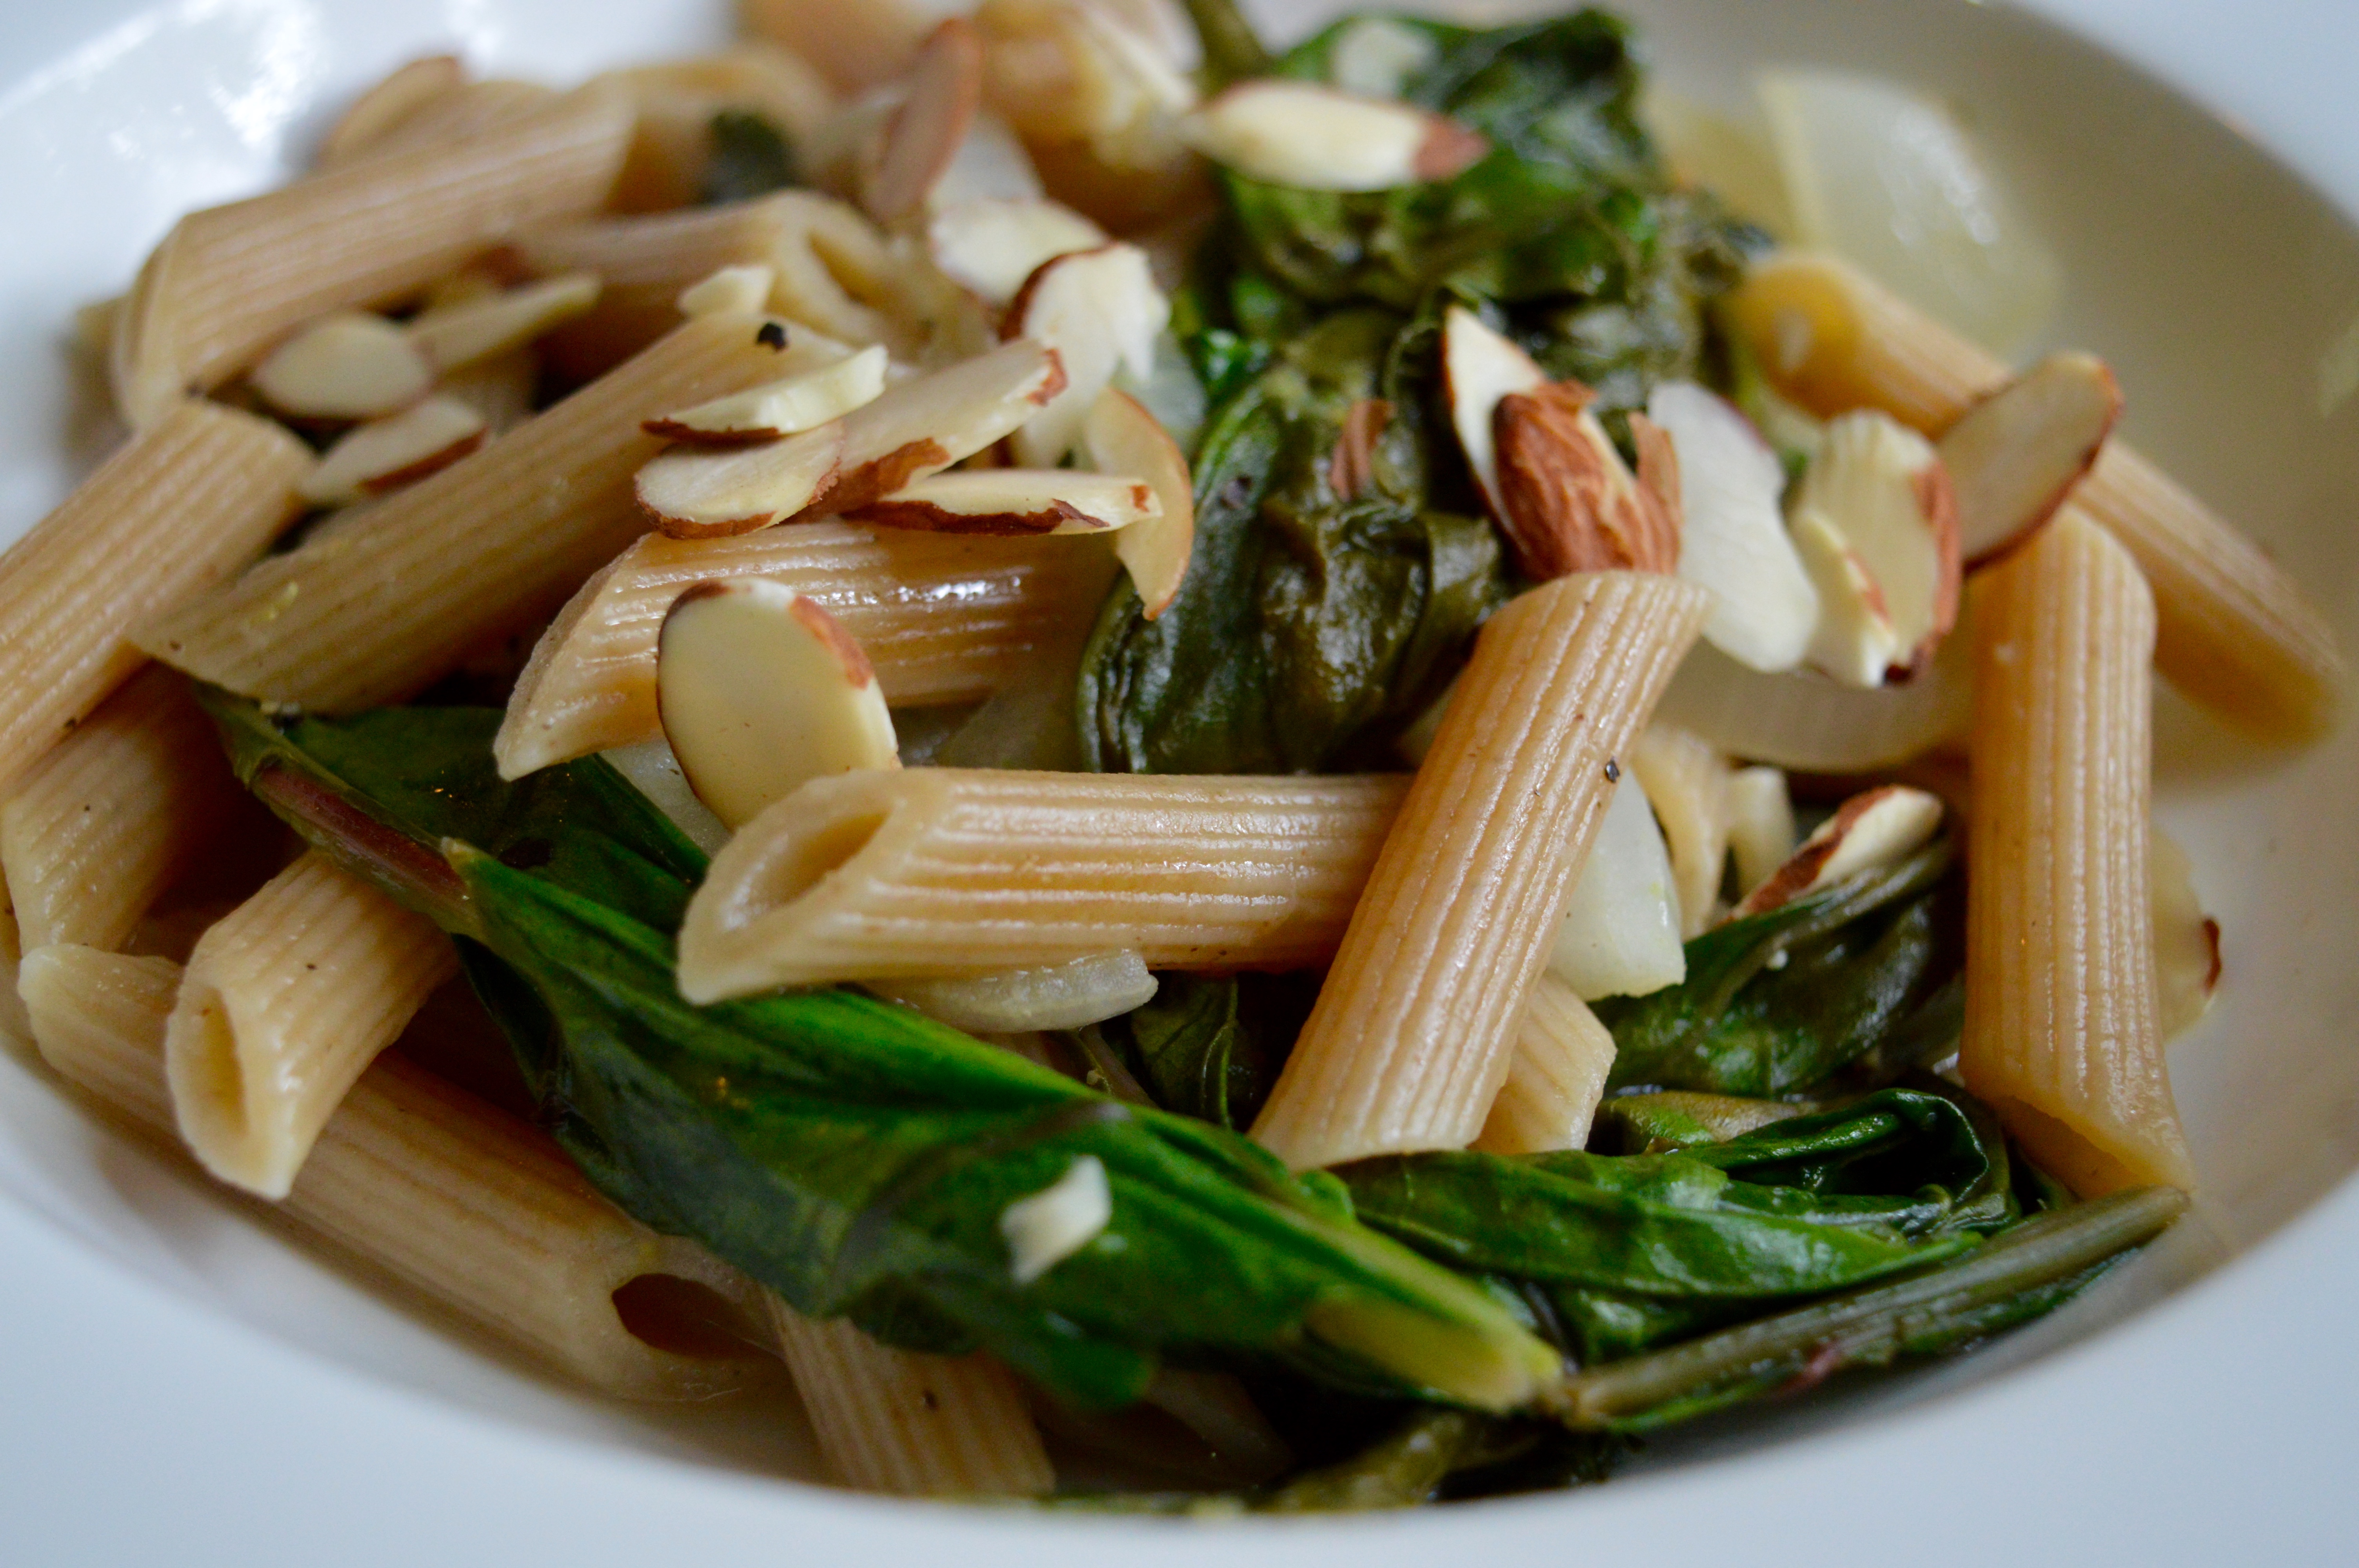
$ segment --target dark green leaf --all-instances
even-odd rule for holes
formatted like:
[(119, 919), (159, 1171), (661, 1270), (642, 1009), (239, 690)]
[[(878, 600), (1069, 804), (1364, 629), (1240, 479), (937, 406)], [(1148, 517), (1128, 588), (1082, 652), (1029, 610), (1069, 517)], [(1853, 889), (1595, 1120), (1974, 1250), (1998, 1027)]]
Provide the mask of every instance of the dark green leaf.
[(701, 200), (709, 205), (749, 200), (797, 183), (797, 169), (792, 149), (784, 133), (766, 117), (749, 111), (732, 109), (714, 114), (708, 126), (709, 153), (701, 185)]
[(1612, 1087), (1651, 1086), (1765, 1098), (1807, 1089), (1896, 1039), (1922, 1040), (1930, 1015), (1937, 1025), (1955, 998), (1944, 990), (1962, 963), (1962, 921), (1957, 882), (1946, 880), (1955, 855), (1947, 841), (1928, 848), (1897, 867), (1855, 880), (1757, 916), (1723, 925), (1688, 943), (1686, 981), (1642, 998), (1608, 1000), (1595, 1008), (1618, 1044)]
[(1315, 974), (1208, 976), (1172, 973), (1160, 976), (1158, 994), (1148, 1004), (1095, 1029), (1132, 1066), (1136, 1076), (1161, 1108), (1238, 1131), (1248, 1129), (1275, 1081), (1316, 999), (1321, 977)]

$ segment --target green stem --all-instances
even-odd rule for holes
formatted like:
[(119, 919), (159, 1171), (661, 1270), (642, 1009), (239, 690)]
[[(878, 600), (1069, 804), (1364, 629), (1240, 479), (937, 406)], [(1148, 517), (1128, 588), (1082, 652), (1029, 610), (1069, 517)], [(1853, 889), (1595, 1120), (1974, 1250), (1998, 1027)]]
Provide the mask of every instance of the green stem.
[(1204, 86), (1216, 90), (1236, 81), (1267, 75), (1274, 59), (1235, 0), (1185, 0), (1186, 7), (1199, 37), (1202, 51)]
[(1946, 1338), (1941, 1330), (1952, 1323), (1982, 1324), (1998, 1303), (2071, 1278), (2158, 1234), (2184, 1212), (2188, 1199), (2175, 1189), (2154, 1187), (2122, 1192), (2026, 1222), (1963, 1258), (1908, 1280), (1854, 1292), (1654, 1353), (1572, 1374), (1547, 1400), (1547, 1414), (1579, 1431), (1630, 1426), (1669, 1406), (1698, 1401), (1734, 1385), (1752, 1389), (1788, 1376), (1815, 1381), (1851, 1362), (1882, 1358)]

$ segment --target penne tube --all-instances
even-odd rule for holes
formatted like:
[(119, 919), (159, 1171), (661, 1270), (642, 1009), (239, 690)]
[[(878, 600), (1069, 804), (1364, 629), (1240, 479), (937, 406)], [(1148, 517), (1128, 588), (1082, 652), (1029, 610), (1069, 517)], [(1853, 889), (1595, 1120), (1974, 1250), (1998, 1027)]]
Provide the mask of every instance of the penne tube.
[(585, 584), (543, 634), (515, 689), (495, 747), (503, 776), (513, 778), (589, 753), (657, 737), (656, 654), (662, 620), (682, 590), (701, 581), (755, 577), (782, 584), (817, 603), (862, 645), (889, 704), (921, 706), (979, 700), (998, 689), (1036, 650), (1057, 642), (1094, 616), (1115, 568), (1109, 553), (1083, 539), (976, 539), (898, 533), (831, 521), (702, 540), (646, 535)]
[(3, 789), (78, 725), (147, 659), (128, 639), (137, 626), (188, 601), (243, 568), (299, 514), (296, 484), (313, 461), (308, 449), (273, 423), (200, 400), (187, 400), (121, 449), (0, 560), (0, 784)]
[(908, 1497), (1025, 1497), (1052, 1490), (1056, 1478), (1017, 1379), (1004, 1366), (980, 1354), (955, 1357), (916, 1354), (881, 1344), (848, 1322), (810, 1320), (773, 1294), (766, 1296), (773, 1328), (829, 1468), (842, 1484), (865, 1491)]
[(783, 987), (842, 980), (969, 976), (1057, 965), (1120, 947), (1136, 951), (1151, 969), (1286, 969), (1316, 966), (1333, 954), (1407, 783), (1386, 776), (1292, 778), (1141, 776), (910, 768), (815, 779), (750, 822), (721, 851), (687, 912), (679, 944), (681, 994), (699, 1004)]
[(771, 373), (777, 355), (756, 340), (761, 318), (730, 313), (691, 321), (612, 374), (575, 394), (472, 455), (370, 506), (364, 524), (335, 528), (259, 564), (236, 582), (141, 629), (141, 646), (196, 676), (251, 697), (326, 712), (351, 711), (409, 697), (495, 640), (555, 611), (583, 580), (646, 530), (632, 492), (635, 471), (663, 446), (639, 429), (640, 421), (687, 403), (756, 384)]
[(181, 1136), (210, 1174), (272, 1200), (286, 1197), (320, 1133), (354, 1081), (406, 1026), (435, 989), (456, 973), (456, 952), (439, 929), (312, 850), (308, 852), (201, 935), (189, 959), (166, 1037), (166, 1076)]
[(177, 224), (145, 265), (114, 340), (113, 373), (116, 405), (135, 429), (155, 423), (189, 390), (208, 391), (240, 373), (288, 331), (332, 309), (397, 303), (525, 228), (597, 209), (614, 181), (630, 138), (633, 114), (623, 94), (576, 93), (497, 120), (473, 135), (408, 150), (383, 152), (245, 200), (190, 213)]
[(711, 208), (639, 216), (599, 218), (546, 228), (520, 237), (516, 246), (525, 265), (536, 273), (592, 272), (603, 279), (601, 299), (589, 314), (551, 335), (551, 359), (569, 373), (585, 378), (630, 355), (679, 323), (679, 294), (727, 265), (764, 265), (774, 269), (770, 308), (786, 318), (844, 342), (860, 345), (895, 341), (892, 319), (882, 308), (900, 271), (881, 234), (856, 210), (814, 192), (790, 191)]
[[(658, 1236), (621, 1215), (589, 1187), (552, 1141), (390, 1054), (365, 1073), (328, 1124), (288, 1199), (275, 1209), (302, 1228), (387, 1271), (429, 1299), (591, 1387), (627, 1400), (697, 1400), (771, 1378), (775, 1364), (700, 1328), (700, 1322), (759, 1313), (757, 1293), (745, 1279), (690, 1241)], [(169, 1139), (175, 1120), (163, 1063), (166, 1027), (180, 981), (179, 968), (161, 958), (124, 957), (56, 945), (27, 955), (20, 984), (41, 1054), (59, 1073), (147, 1130)]]
[(2158, 1022), (2149, 883), (2150, 654), (2156, 628), (2152, 598), (2126, 550), (2071, 507), (2035, 541), (1989, 573), (1977, 609), (1973, 816), (1970, 821), (1966, 1000), (1960, 1063), (1968, 1088), (1989, 1101), (2032, 1157), (2084, 1198), (2153, 1182), (2190, 1188), (2193, 1173), (2169, 1080)]
[(236, 817), (245, 797), (224, 759), (214, 728), (188, 695), (184, 676), (153, 665), (128, 683), (23, 776), (0, 807), (0, 859), (26, 948), (65, 943), (115, 951), (168, 888)]
[(1486, 1152), (1512, 1155), (1582, 1150), (1585, 1145), (1616, 1054), (1614, 1038), (1571, 987), (1545, 971), (1533, 985), (1518, 1031), (1509, 1071), (1473, 1147)]
[(1467, 1147), (1477, 1136), (1508, 1072), (1530, 988), (1547, 961), (1619, 764), (1696, 633), (1709, 601), (1701, 589), (1657, 574), (1599, 573), (1562, 578), (1518, 597), (1488, 622), (1360, 900), (1308, 1023), (1256, 1122), (1252, 1136), (1299, 1170), (1380, 1154)]
[[(2076, 504), (2125, 545), (2152, 588), (2158, 617), (2157, 666), (2180, 688), (2231, 722), (2266, 738), (2314, 740), (2332, 726), (2347, 676), (2333, 633), (2288, 576), (2247, 538), (2126, 444), (2115, 439), (2072, 495)], [(1874, 406), (1930, 434), (1938, 434), (2008, 377), (2003, 364), (1850, 268), (1828, 257), (1789, 254), (1755, 267), (1725, 308), (1782, 393), (1821, 416)]]

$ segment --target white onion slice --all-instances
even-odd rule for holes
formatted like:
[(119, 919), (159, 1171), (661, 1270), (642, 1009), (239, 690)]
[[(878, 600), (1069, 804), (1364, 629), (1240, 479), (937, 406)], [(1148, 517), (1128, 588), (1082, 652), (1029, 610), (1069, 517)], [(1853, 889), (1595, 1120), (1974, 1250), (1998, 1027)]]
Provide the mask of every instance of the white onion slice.
[(1053, 967), (1012, 970), (971, 978), (869, 982), (865, 988), (879, 997), (907, 1005), (949, 1026), (973, 1033), (1000, 1034), (1078, 1028), (1130, 1011), (1153, 999), (1159, 985), (1136, 952), (1118, 951), (1088, 957)]
[(1617, 995), (1644, 995), (1685, 979), (1685, 965), (1679, 905), (1667, 848), (1644, 791), (1632, 779), (1617, 785), (1602, 819), (1556, 941), (1549, 968), (1586, 1001)]
[(1675, 676), (1658, 708), (1656, 719), (1690, 729), (1735, 757), (1803, 772), (1851, 773), (1894, 765), (1962, 736), (1972, 717), (1971, 639), (1960, 631), (1944, 639), (1932, 664), (1907, 684), (1864, 690), (1843, 686), (1809, 671), (1771, 675), (1751, 670), (1705, 643), (1698, 643)]

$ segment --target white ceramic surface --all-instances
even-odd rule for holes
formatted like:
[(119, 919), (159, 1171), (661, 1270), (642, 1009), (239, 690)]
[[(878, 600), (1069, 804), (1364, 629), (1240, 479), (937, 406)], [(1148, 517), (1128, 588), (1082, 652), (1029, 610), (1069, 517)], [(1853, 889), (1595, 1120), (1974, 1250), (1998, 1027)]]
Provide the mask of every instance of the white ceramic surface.
[[(1239, 1562), (1642, 1559), (1651, 1563), (2110, 1561), (2208, 1563), (2346, 1552), (2359, 1510), (2343, 1470), (2359, 1438), (2359, 1357), (2344, 1328), (2359, 1266), (2359, 1051), (2357, 731), (2298, 759), (2257, 758), (2175, 703), (2165, 707), (2161, 808), (2228, 931), (2226, 995), (2172, 1062), (2208, 1185), (2194, 1220), (2089, 1299), (1998, 1350), (1827, 1402), (1662, 1444), (1630, 1479), (1578, 1495), (1408, 1518), (1223, 1530), (896, 1507), (785, 1484), (809, 1451), (791, 1409), (649, 1413), (578, 1398), (288, 1240), (271, 1223), (90, 1120), (33, 1062), (0, 1057), (0, 1560), (104, 1563), (167, 1553), (181, 1563), (913, 1560), (949, 1552), (972, 1563), (1202, 1559)], [(1631, 0), (1673, 82), (1726, 99), (1752, 63), (1828, 62), (1886, 70), (1951, 94), (2005, 165), (2064, 258), (2071, 283), (2058, 336), (2103, 351), (2124, 373), (2136, 439), (2257, 533), (2306, 580), (2359, 649), (2359, 400), (2321, 407), (2321, 362), (2359, 321), (2359, 12), (2345, 0), (2042, 0), (2039, 6), (2181, 82), (2295, 162), (2323, 197), (2181, 100), (2024, 12), (1951, 0)], [(699, 0), (88, 0), (39, 11), (14, 5), (0, 36), (0, 191), (14, 220), (0, 274), (0, 537), (29, 524), (107, 439), (60, 345), (71, 307), (116, 289), (176, 212), (277, 179), (348, 93), (407, 53), (457, 45), (484, 66), (557, 79), (713, 37), (720, 7)]]

